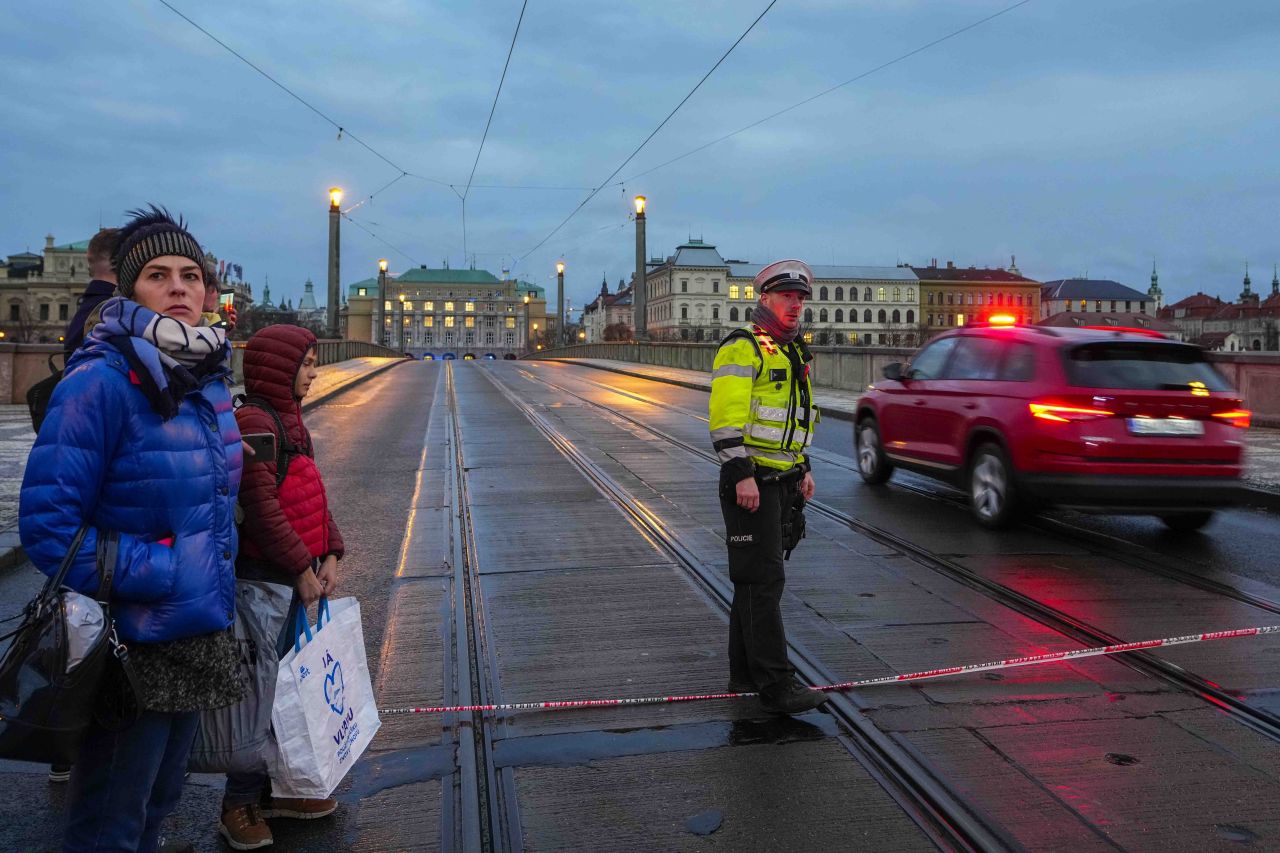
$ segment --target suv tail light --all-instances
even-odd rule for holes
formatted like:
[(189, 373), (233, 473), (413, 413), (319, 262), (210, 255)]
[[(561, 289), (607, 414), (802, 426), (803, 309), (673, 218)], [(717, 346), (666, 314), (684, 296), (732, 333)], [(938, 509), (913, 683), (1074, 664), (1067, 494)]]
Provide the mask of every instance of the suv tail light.
[(1028, 406), (1031, 414), (1035, 418), (1048, 421), (1062, 423), (1087, 420), (1113, 416), (1112, 411), (1099, 408), (1055, 402), (1030, 402)]
[(1251, 421), (1251, 411), (1242, 409), (1237, 409), (1229, 411), (1214, 413), (1213, 417), (1222, 419), (1232, 426), (1243, 429), (1248, 429)]

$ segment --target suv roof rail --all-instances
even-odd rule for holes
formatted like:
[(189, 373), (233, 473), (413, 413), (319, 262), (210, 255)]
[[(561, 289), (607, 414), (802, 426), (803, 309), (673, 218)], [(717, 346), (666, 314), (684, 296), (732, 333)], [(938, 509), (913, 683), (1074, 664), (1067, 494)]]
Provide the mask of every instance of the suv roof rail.
[(1108, 326), (1110, 325), (1089, 325), (1077, 327), (1084, 329), (1135, 334), (1169, 340), (1168, 336), (1156, 330), (1138, 327)]

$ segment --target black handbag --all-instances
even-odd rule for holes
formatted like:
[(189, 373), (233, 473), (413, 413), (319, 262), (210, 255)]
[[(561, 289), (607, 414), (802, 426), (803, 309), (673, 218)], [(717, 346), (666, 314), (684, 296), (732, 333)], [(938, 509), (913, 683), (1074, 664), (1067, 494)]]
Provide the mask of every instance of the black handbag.
[(55, 369), (53, 361), (54, 355), (49, 355), (48, 364), (51, 375), (33, 384), (25, 394), (34, 432), (38, 432), (43, 421), (54, 390), (64, 375), (64, 370)]
[(102, 725), (126, 726), (136, 719), (137, 703), (120, 715), (114, 708), (103, 714), (101, 690), (110, 660), (117, 660), (131, 689), (135, 688), (127, 659), (127, 648), (117, 639), (107, 603), (115, 561), (115, 535), (102, 535), (97, 557), (101, 581), (97, 598), (103, 611), (104, 629), (71, 671), (67, 671), (70, 649), (63, 597), (70, 593), (62, 585), (87, 533), (88, 525), (79, 528), (58, 571), (24, 610), (21, 626), (1, 639), (13, 638), (0, 663), (0, 758), (56, 764), (74, 764), (82, 739), (96, 715)]

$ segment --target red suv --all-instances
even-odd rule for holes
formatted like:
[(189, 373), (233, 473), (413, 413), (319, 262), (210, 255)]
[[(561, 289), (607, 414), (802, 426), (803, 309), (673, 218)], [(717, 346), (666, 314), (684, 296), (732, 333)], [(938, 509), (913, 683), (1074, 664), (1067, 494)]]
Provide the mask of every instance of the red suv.
[(909, 364), (893, 363), (882, 368), (886, 380), (877, 382), (858, 400), (854, 442), (861, 477), (870, 485), (887, 481), (896, 465), (966, 489), (975, 518), (986, 527), (1003, 527), (1025, 509), (1051, 505), (1134, 514), (1155, 514), (1174, 530), (1194, 530), (1209, 522), (1213, 509), (1236, 502), (1241, 494), (1243, 435), (1251, 420), (1240, 399), (1197, 347), (1142, 330), (1004, 325), (994, 321), (949, 331), (926, 344)]

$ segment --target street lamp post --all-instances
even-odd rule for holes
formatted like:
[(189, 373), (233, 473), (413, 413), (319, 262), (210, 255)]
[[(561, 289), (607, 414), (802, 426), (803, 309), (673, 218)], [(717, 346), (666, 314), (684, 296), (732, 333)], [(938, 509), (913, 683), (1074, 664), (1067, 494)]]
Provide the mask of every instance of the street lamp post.
[(527, 354), (532, 344), (532, 338), (530, 324), (530, 305), (531, 299), (530, 294), (525, 293), (523, 297), (524, 311), (524, 323), (523, 330), (526, 340), (524, 350)]
[(329, 209), (328, 279), (327, 310), (327, 330), (331, 338), (338, 338), (338, 313), (340, 298), (339, 285), (340, 261), (340, 225), (341, 213), (340, 204), (343, 194), (342, 189), (336, 186), (329, 189), (330, 204)]
[(379, 259), (378, 288), (374, 318), (375, 326), (372, 338), (373, 342), (386, 346), (385, 321), (386, 276), (388, 263), (386, 259)]
[(557, 274), (557, 287), (558, 291), (557, 300), (557, 329), (556, 342), (558, 346), (565, 343), (564, 333), (565, 329), (564, 275), (565, 264), (563, 260), (557, 262), (556, 266)]
[(634, 198), (636, 214), (636, 237), (635, 274), (632, 297), (633, 309), (633, 336), (636, 341), (647, 339), (647, 292), (646, 269), (646, 196), (639, 195)]
[(397, 311), (398, 315), (393, 323), (396, 333), (396, 346), (398, 351), (403, 352), (404, 348), (404, 335), (403, 328), (405, 312), (405, 296), (402, 291), (398, 296)]

